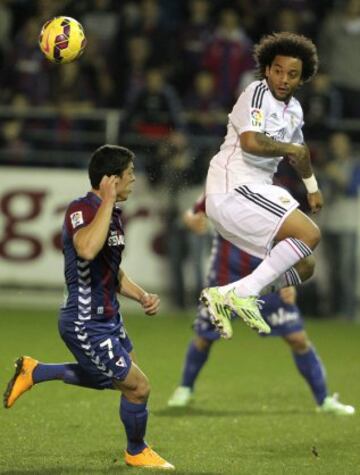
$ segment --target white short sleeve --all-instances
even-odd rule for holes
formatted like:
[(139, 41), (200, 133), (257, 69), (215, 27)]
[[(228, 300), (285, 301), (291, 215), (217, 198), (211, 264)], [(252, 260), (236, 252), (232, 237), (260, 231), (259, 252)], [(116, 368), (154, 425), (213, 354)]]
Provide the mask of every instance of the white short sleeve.
[(304, 138), (302, 130), (302, 128), (304, 124), (303, 120), (299, 127), (296, 128), (293, 134), (291, 142), (293, 143), (302, 144), (304, 143)]
[(246, 131), (251, 131), (263, 133), (265, 132), (266, 117), (266, 100), (265, 93), (268, 89), (266, 85), (262, 82), (254, 82), (241, 94), (229, 116), (229, 119), (236, 130), (238, 134), (240, 134)]

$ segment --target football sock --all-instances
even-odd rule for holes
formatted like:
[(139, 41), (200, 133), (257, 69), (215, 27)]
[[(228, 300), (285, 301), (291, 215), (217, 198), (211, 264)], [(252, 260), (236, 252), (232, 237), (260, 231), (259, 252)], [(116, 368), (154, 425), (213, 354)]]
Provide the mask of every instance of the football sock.
[(147, 404), (145, 403), (138, 404), (130, 402), (123, 396), (121, 396), (120, 409), (120, 418), (124, 425), (127, 438), (127, 452), (132, 455), (135, 455), (143, 451), (147, 445), (144, 440), (148, 416)]
[(260, 295), (266, 295), (273, 292), (276, 292), (281, 289), (287, 287), (301, 285), (302, 281), (297, 271), (294, 267), (292, 267), (273, 282), (262, 289)]
[(181, 385), (193, 389), (194, 384), (197, 377), (200, 371), (204, 365), (208, 358), (210, 347), (204, 351), (198, 350), (193, 341), (189, 345), (185, 360), (182, 377)]
[(81, 368), (79, 364), (75, 363), (49, 364), (39, 363), (35, 368), (32, 375), (34, 383), (35, 384), (47, 381), (56, 380), (62, 380), (64, 383), (96, 389), (104, 389), (97, 386), (95, 382), (91, 380), (86, 372)]
[(299, 371), (305, 379), (309, 385), (316, 401), (320, 405), (322, 404), (327, 395), (326, 376), (324, 368), (321, 361), (316, 352), (312, 347), (308, 352), (301, 354), (297, 353), (293, 353), (294, 360), (297, 367)]
[(296, 263), (302, 259), (311, 255), (312, 251), (307, 245), (300, 240), (293, 238), (288, 238), (275, 245), (270, 253), (252, 273), (246, 277), (236, 282), (232, 285), (239, 297), (258, 296), (264, 288), (273, 282), (285, 273)]

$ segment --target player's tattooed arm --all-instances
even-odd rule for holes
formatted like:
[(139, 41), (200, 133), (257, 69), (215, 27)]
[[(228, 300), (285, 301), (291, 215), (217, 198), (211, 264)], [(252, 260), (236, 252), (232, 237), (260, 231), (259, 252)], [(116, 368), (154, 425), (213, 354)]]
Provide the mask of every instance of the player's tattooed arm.
[(283, 156), (287, 155), (290, 150), (289, 147), (290, 144), (276, 141), (271, 138), (263, 133), (250, 131), (246, 131), (248, 132), (243, 132), (240, 136), (241, 147), (245, 152), (264, 157), (274, 157)]
[(304, 178), (308, 178), (312, 176), (313, 172), (311, 164), (310, 153), (309, 149), (306, 144), (288, 144), (291, 145), (291, 150), (287, 154), (289, 162), (297, 172), (300, 177), (304, 179)]
[(291, 164), (302, 178), (309, 178), (313, 173), (311, 165), (309, 149), (305, 144), (286, 143), (274, 140), (270, 137), (260, 132), (247, 131), (240, 135), (240, 141), (242, 149), (246, 152), (264, 157), (269, 157), (287, 156)]

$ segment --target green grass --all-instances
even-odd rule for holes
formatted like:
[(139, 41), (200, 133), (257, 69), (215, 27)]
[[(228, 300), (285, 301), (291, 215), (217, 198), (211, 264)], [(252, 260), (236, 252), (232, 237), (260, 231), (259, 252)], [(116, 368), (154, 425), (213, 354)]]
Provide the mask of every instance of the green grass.
[[(360, 473), (360, 425), (358, 416), (346, 418), (315, 414), (311, 394), (296, 370), (287, 348), (279, 339), (262, 339), (239, 323), (235, 325), (235, 336), (232, 341), (219, 343), (214, 347), (212, 356), (198, 382), (195, 401), (189, 410), (169, 410), (165, 403), (178, 382), (185, 349), (191, 335), (191, 314), (151, 317), (136, 315), (127, 316), (127, 327), (134, 343), (140, 365), (149, 377), (152, 385), (147, 441), (163, 456), (176, 465), (178, 474), (247, 474), (251, 475), (270, 474), (322, 474), (351, 475)], [(125, 439), (118, 415), (119, 395), (112, 391), (94, 391), (68, 386), (58, 382), (50, 382), (36, 387), (22, 397), (11, 410), (0, 409), (0, 474), (94, 474), (145, 473), (125, 466), (122, 457)], [(8, 310), (0, 316), (1, 353), (0, 384), (4, 388), (12, 373), (12, 362), (18, 355), (28, 354), (46, 362), (58, 362), (72, 359), (57, 334), (56, 312)], [(339, 391), (344, 401), (354, 404), (360, 411), (360, 327), (335, 321), (310, 322), (306, 326), (327, 368), (330, 389)]]

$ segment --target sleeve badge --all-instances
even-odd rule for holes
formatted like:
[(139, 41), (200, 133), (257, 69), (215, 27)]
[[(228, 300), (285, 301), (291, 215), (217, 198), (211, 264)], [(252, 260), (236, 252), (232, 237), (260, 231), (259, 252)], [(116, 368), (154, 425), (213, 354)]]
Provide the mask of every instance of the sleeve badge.
[(70, 218), (73, 229), (84, 223), (83, 212), (81, 211), (76, 211), (70, 215)]

